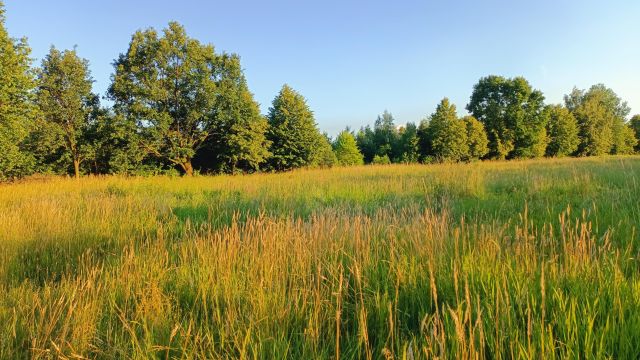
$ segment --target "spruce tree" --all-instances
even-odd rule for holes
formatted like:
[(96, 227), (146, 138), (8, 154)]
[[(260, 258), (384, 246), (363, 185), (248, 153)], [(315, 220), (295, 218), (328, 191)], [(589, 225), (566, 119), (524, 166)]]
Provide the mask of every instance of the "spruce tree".
[(435, 112), (431, 115), (429, 123), (424, 135), (429, 139), (425, 142), (429, 144), (428, 154), (438, 161), (460, 161), (466, 159), (469, 153), (469, 146), (467, 142), (467, 131), (465, 123), (457, 118), (456, 107), (450, 103), (448, 99), (444, 98), (437, 107)]
[(318, 161), (319, 152), (326, 149), (322, 135), (318, 129), (312, 112), (303, 96), (285, 84), (273, 101), (268, 114), (269, 127), (267, 133), (267, 138), (271, 143), (270, 151), (272, 155), (269, 161), (271, 167), (275, 170), (282, 171), (300, 167), (313, 165), (314, 161)]

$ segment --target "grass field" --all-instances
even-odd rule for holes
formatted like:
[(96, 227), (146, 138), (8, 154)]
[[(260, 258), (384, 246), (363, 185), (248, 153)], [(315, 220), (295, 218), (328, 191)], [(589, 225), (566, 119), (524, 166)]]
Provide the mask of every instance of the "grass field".
[(277, 358), (411, 359), (428, 358), (638, 358), (640, 354), (640, 263), (638, 258), (640, 218), (640, 156), (419, 166), (372, 166), (244, 176), (55, 179), (0, 185), (0, 359), (29, 358)]

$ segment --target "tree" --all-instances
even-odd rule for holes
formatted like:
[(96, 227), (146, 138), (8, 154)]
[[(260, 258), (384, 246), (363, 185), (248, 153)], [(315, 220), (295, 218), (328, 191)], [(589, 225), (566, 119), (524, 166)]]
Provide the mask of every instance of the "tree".
[(309, 108), (304, 97), (290, 87), (285, 84), (273, 101), (268, 116), (269, 127), (267, 131), (267, 138), (271, 143), (270, 151), (272, 155), (269, 161), (273, 169), (280, 171), (300, 167), (314, 165), (313, 161), (319, 161), (318, 152), (326, 152), (325, 140), (318, 129), (312, 112)]
[(356, 136), (356, 141), (359, 149), (363, 156), (365, 163), (372, 163), (373, 159), (377, 153), (377, 146), (375, 140), (374, 132), (369, 125), (367, 125), (359, 130)]
[(79, 57), (75, 50), (60, 51), (53, 47), (43, 61), (38, 76), (37, 102), (42, 115), (47, 131), (41, 134), (40, 139), (53, 137), (53, 145), (59, 147), (65, 159), (69, 159), (72, 164), (75, 177), (79, 178), (81, 163), (94, 154), (93, 140), (88, 135), (94, 121), (94, 116), (99, 106), (98, 96), (91, 92), (93, 83), (88, 66), (88, 61)]
[(568, 109), (561, 105), (552, 105), (547, 107), (547, 114), (548, 118), (547, 131), (549, 138), (549, 143), (546, 152), (546, 156), (557, 157), (561, 157), (573, 154), (577, 149), (580, 142), (578, 135), (578, 125), (576, 119)]
[(376, 145), (376, 154), (382, 156), (387, 155), (392, 161), (397, 158), (398, 129), (395, 124), (395, 120), (392, 114), (386, 110), (385, 110), (382, 115), (379, 115), (374, 124), (374, 142)]
[(637, 140), (637, 145), (635, 146), (635, 150), (636, 152), (640, 152), (640, 114), (636, 115), (634, 115), (631, 119), (629, 123), (629, 125), (634, 132), (636, 140)]
[(358, 133), (356, 138), (358, 146), (363, 154), (366, 163), (371, 163), (377, 154), (380, 158), (386, 156), (391, 160), (398, 161), (401, 156), (401, 150), (399, 146), (399, 133), (395, 123), (395, 119), (391, 113), (385, 110), (382, 115), (378, 116), (374, 124), (374, 128), (367, 126), (361, 129)]
[(362, 154), (358, 148), (355, 137), (353, 135), (347, 128), (339, 134), (333, 144), (333, 149), (335, 153), (338, 163), (345, 166), (356, 165), (362, 165), (364, 161)]
[(227, 114), (220, 100), (230, 96), (229, 91), (245, 86), (245, 81), (238, 56), (233, 54), (216, 54), (212, 45), (205, 45), (187, 35), (185, 29), (176, 22), (171, 22), (161, 36), (153, 29), (136, 32), (132, 37), (128, 51), (115, 61), (115, 73), (109, 91), (116, 113), (135, 123), (137, 139), (146, 152), (180, 167), (186, 175), (193, 175), (192, 160), (197, 151), (204, 146), (216, 127)]
[(32, 156), (25, 151), (24, 145), (35, 116), (35, 109), (32, 96), (35, 83), (31, 69), (30, 49), (25, 39), (16, 40), (11, 38), (5, 28), (4, 5), (0, 0), (0, 180), (8, 179), (25, 175), (32, 171), (33, 163)]
[(431, 162), (432, 158), (431, 151), (431, 136), (429, 132), (429, 117), (422, 119), (418, 127), (417, 131), (419, 155), (419, 160), (424, 163)]
[(413, 123), (408, 123), (398, 131), (398, 140), (397, 144), (398, 152), (398, 156), (397, 161), (404, 163), (414, 163), (419, 161), (420, 154), (419, 141), (417, 130), (417, 126)]
[(628, 124), (624, 123), (617, 123), (614, 132), (614, 142), (612, 150), (612, 154), (621, 155), (626, 155), (633, 154), (638, 143), (638, 141), (635, 136), (635, 132), (633, 128)]
[(197, 161), (201, 163), (202, 168), (220, 171), (228, 171), (233, 173), (237, 170), (250, 171), (256, 171), (262, 163), (266, 161), (270, 154), (268, 150), (270, 144), (266, 137), (268, 123), (266, 118), (260, 114), (259, 105), (253, 98), (243, 77), (237, 84), (232, 78), (221, 81), (219, 87), (224, 87), (217, 102), (217, 120), (213, 126), (209, 138), (197, 154)]
[(469, 151), (468, 155), (470, 159), (479, 159), (485, 156), (488, 152), (488, 140), (486, 132), (482, 123), (472, 116), (466, 116), (461, 119), (465, 125), (467, 133), (467, 142), (469, 147)]
[(469, 146), (467, 142), (467, 131), (465, 122), (458, 120), (455, 105), (449, 103), (448, 98), (444, 98), (437, 107), (435, 112), (431, 116), (428, 126), (424, 134), (427, 138), (425, 142), (429, 144), (428, 156), (429, 154), (439, 161), (460, 161), (466, 159), (469, 153)]
[(338, 163), (338, 160), (334, 151), (333, 152), (332, 144), (331, 140), (326, 133), (321, 135), (317, 145), (316, 151), (313, 154), (310, 162), (310, 166), (313, 167), (329, 168), (333, 166)]
[(580, 142), (577, 153), (583, 156), (610, 154), (616, 152), (616, 141), (620, 141), (626, 137), (618, 133), (623, 131), (625, 119), (630, 110), (626, 103), (620, 99), (614, 91), (601, 84), (593, 85), (588, 91), (574, 88), (571, 93), (565, 96), (565, 105), (578, 121)]
[(386, 155), (375, 155), (371, 163), (375, 165), (387, 165), (391, 164), (391, 160), (389, 159), (388, 155), (384, 154)]
[(101, 109), (96, 117), (96, 121), (90, 130), (88, 136), (93, 139), (94, 155), (89, 164), (93, 172), (103, 174), (146, 175), (152, 175), (164, 172), (172, 165), (165, 160), (151, 155), (142, 145), (140, 141), (136, 123), (127, 119), (121, 114), (116, 114), (106, 109)]
[(544, 107), (544, 95), (538, 90), (532, 89), (527, 80), (521, 77), (510, 79), (493, 75), (481, 79), (474, 87), (470, 102), (466, 109), (484, 125), (489, 141), (489, 156), (493, 158), (528, 158), (542, 156), (546, 147), (546, 143)]

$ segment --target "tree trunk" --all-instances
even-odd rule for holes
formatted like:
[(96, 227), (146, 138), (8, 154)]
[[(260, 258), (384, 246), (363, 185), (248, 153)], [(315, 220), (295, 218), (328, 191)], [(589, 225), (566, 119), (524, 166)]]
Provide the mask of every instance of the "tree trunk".
[(73, 161), (74, 167), (75, 178), (78, 179), (80, 176), (80, 162), (78, 159), (74, 159)]
[(189, 176), (189, 177), (193, 176), (193, 167), (191, 161), (192, 160), (187, 160), (185, 163), (181, 164), (182, 167), (185, 172), (185, 176)]

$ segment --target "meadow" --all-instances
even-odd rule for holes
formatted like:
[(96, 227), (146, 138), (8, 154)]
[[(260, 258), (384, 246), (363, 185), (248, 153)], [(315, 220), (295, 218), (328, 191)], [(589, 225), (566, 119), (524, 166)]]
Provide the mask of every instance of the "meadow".
[(639, 358), (640, 354), (640, 272), (638, 234), (640, 226), (640, 156), (631, 156), (458, 164), (365, 166), (237, 176), (159, 177), (103, 177), (35, 179), (0, 186), (0, 358), (196, 359), (238, 358), (279, 359), (409, 359), (438, 358), (465, 359)]

